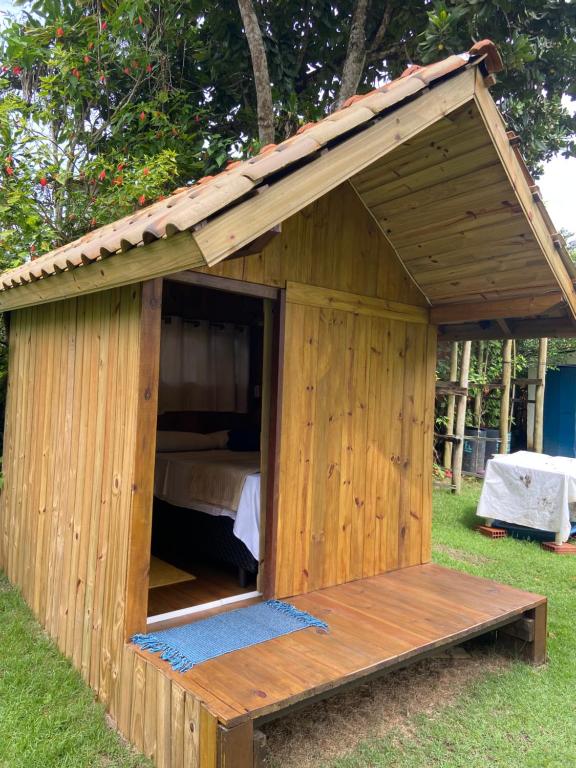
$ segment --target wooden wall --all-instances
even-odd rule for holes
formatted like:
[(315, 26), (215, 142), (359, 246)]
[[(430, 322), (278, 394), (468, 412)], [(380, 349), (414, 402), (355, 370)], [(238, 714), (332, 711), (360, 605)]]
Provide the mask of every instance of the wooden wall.
[[(391, 246), (347, 183), (282, 224), (282, 232), (259, 254), (226, 261), (209, 271), (222, 276), (284, 287), (292, 281), (318, 290), (300, 291), (293, 302), (289, 286), (285, 319), (277, 522), (273, 581), (275, 596), (288, 596), (430, 560), (430, 551), (434, 371), (436, 351), (436, 331), (424, 321), (409, 322), (406, 316), (383, 312), (383, 303), (365, 301), (364, 314), (358, 314), (354, 298), (367, 297), (417, 308), (426, 306), (425, 300), (404, 269)], [(323, 291), (343, 291), (342, 297), (326, 296), (318, 301)]]
[(258, 254), (226, 260), (212, 268), (199, 270), (226, 277), (285, 288), (286, 281), (292, 281), (424, 306), (426, 301), (396, 256), (395, 252), (363, 205), (350, 185), (345, 183), (282, 224), (281, 234), (276, 237)]
[[(127, 623), (140, 620), (126, 609), (129, 567), (129, 532), (136, 519), (146, 520), (150, 505), (145, 493), (145, 481), (151, 470), (139, 467), (142, 401), (148, 403), (154, 425), (156, 412), (154, 390), (142, 391), (145, 362), (141, 333), (150, 338), (151, 326), (141, 318), (142, 288), (138, 285), (16, 311), (11, 315), (9, 372), (3, 468), (5, 482), (0, 507), (0, 566), (23, 595), (46, 630), (95, 691), (127, 738), (163, 768), (183, 768), (188, 765), (215, 766), (215, 724), (204, 707), (156, 668), (139, 657), (125, 641)], [(133, 603), (141, 603), (145, 621), (147, 586), (147, 534), (141, 542), (140, 567), (132, 567)], [(199, 760), (201, 729), (204, 734), (203, 757)]]

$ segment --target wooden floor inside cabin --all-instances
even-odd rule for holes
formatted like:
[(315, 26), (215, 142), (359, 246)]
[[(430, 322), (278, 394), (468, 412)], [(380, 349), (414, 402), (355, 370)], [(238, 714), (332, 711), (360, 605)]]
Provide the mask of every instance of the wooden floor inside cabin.
[(237, 568), (204, 564), (197, 564), (188, 568), (196, 578), (192, 580), (151, 588), (148, 593), (148, 616), (153, 616), (186, 608), (194, 607), (232, 596), (253, 592), (256, 588), (255, 581), (242, 588), (239, 584)]
[(294, 606), (328, 622), (329, 632), (310, 628), (210, 660), (183, 674), (175, 672), (158, 657), (140, 649), (135, 651), (206, 703), (222, 724), (232, 726), (249, 719), (262, 721), (279, 715), (283, 710), (385, 670), (405, 664), (437, 649), (458, 643), (515, 621), (527, 611), (538, 609), (537, 642), (545, 647), (545, 598), (490, 581), (428, 563), (298, 596), (289, 600)]

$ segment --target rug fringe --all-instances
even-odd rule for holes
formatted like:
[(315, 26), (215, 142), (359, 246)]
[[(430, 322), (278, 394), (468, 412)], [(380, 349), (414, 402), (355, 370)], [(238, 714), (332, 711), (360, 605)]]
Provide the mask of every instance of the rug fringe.
[(278, 600), (267, 600), (265, 604), (278, 611), (294, 618), (302, 622), (305, 626), (312, 627), (316, 627), (327, 630), (329, 629), (327, 623), (319, 619), (304, 611), (299, 610), (294, 606), (288, 603)]

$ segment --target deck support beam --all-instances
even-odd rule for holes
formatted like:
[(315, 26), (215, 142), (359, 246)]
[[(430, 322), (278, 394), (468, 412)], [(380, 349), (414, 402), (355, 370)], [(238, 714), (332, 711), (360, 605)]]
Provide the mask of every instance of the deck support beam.
[(499, 630), (499, 644), (515, 655), (519, 655), (525, 661), (535, 666), (540, 666), (546, 662), (547, 627), (547, 604), (545, 603), (525, 612), (522, 618), (515, 622), (505, 626)]
[(254, 750), (254, 729), (252, 720), (247, 720), (231, 728), (227, 728), (222, 725), (218, 726), (218, 768), (257, 768), (255, 754), (259, 756), (260, 750)]

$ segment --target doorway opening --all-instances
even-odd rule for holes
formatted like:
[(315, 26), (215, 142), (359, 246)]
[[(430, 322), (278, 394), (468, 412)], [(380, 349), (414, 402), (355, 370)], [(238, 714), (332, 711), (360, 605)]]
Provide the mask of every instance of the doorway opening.
[(181, 273), (163, 281), (155, 471), (147, 619), (150, 628), (193, 614), (262, 596), (267, 554), (264, 550), (270, 463), (271, 421), (275, 384), (273, 344), (277, 303), (275, 289), (193, 273)]

